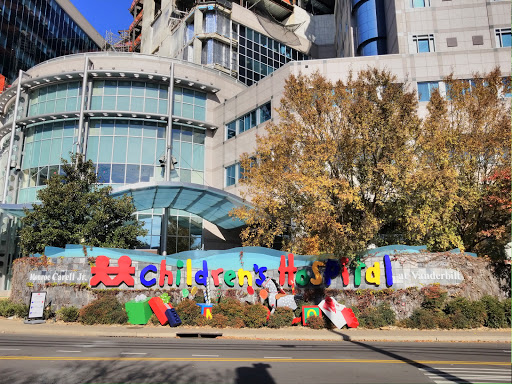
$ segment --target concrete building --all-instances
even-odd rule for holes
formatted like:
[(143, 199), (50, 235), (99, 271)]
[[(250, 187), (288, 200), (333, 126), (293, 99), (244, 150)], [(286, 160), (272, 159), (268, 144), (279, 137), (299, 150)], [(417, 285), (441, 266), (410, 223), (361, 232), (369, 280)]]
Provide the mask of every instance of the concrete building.
[[(160, 253), (172, 253), (188, 249), (223, 249), (238, 245), (241, 222), (233, 221), (228, 214), (230, 208), (244, 203), (238, 196), (239, 156), (254, 149), (256, 134), (265, 134), (265, 122), (279, 119), (274, 110), (279, 105), (285, 81), (290, 74), (311, 74), (317, 71), (332, 80), (346, 77), (349, 73), (372, 66), (388, 70), (417, 90), (421, 108), (425, 108), (433, 88), (437, 87), (444, 93), (443, 78), (451, 73), (464, 80), (477, 72), (488, 72), (498, 65), (506, 76), (510, 76), (510, 2), (477, 0), (471, 2), (431, 0), (308, 2), (289, 3), (277, 0), (243, 1), (242, 5), (225, 1), (178, 2), (192, 5), (183, 12), (170, 1), (144, 0), (139, 34), (141, 54), (108, 52), (70, 55), (48, 61), (32, 68), (0, 97), (0, 169), (4, 175), (0, 188), (3, 192), (0, 282), (6, 286), (12, 257), (16, 254), (13, 239), (21, 206), (36, 201), (36, 191), (44, 186), (45, 180), (59, 170), (61, 156), (66, 157), (70, 150), (82, 153), (94, 162), (102, 182), (113, 186), (117, 194), (128, 193), (134, 197), (139, 219), (145, 222), (149, 235), (143, 239), (147, 248)], [(230, 47), (220, 57), (215, 54), (218, 44)], [(141, 5), (136, 0), (130, 9)]]

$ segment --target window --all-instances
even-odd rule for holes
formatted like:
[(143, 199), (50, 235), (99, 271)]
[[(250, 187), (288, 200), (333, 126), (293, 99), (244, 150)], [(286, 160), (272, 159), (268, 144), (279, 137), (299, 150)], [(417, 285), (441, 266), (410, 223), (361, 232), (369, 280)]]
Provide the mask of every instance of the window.
[(435, 50), (434, 39), (434, 35), (432, 34), (428, 34), (430, 35), (413, 35), (413, 41), (415, 45), (416, 51), (417, 53), (434, 52)]
[(429, 7), (430, 5), (430, 0), (411, 0), (412, 3), (411, 4), (413, 8), (420, 8)]
[(511, 28), (504, 28), (500, 29), (496, 29), (496, 43), (497, 47), (511, 47)]
[(418, 93), (419, 101), (421, 102), (426, 101), (430, 101), (431, 94), (434, 89), (438, 89), (439, 87), (439, 82), (419, 82), (417, 83), (418, 87)]
[(509, 77), (505, 77), (502, 79), (503, 85), (502, 94), (503, 96), (508, 98), (512, 97), (511, 88), (511, 78)]
[(226, 124), (226, 139), (229, 139), (241, 133), (267, 121), (271, 119), (271, 102), (269, 102), (253, 110), (237, 119)]
[(226, 184), (225, 182), (226, 187), (228, 186), (235, 185), (237, 180), (236, 174), (237, 172), (237, 164), (233, 164), (233, 165), (226, 167), (225, 166), (226, 174)]

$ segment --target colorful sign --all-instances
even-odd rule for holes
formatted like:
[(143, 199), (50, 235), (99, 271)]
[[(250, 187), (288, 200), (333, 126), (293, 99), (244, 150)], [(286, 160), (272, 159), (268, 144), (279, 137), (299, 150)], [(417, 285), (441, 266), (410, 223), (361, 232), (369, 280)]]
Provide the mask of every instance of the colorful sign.
[[(184, 279), (186, 285), (190, 287), (193, 281), (198, 285), (207, 286), (210, 277), (215, 287), (219, 287), (222, 281), (227, 287), (234, 287), (236, 281), (241, 288), (247, 282), (248, 288), (253, 286), (253, 271), (256, 278), (254, 282), (260, 288), (267, 278), (265, 275), (267, 267), (254, 264), (252, 271), (241, 268), (237, 270), (225, 270), (221, 268), (209, 270), (207, 261), (202, 261), (202, 268), (193, 274), (191, 259), (187, 259), (185, 265), (181, 259), (177, 261), (175, 274), (167, 267), (165, 259), (161, 261), (160, 268), (152, 264), (144, 267), (138, 276), (141, 284), (145, 287), (151, 287), (157, 284), (161, 287), (165, 285), (179, 287)], [(340, 275), (345, 286), (349, 284), (348, 258), (342, 258), (341, 261), (330, 259), (324, 262), (318, 261), (313, 262), (311, 277), (306, 269), (298, 271), (294, 264), (294, 254), (288, 254), (288, 259), (282, 254), (279, 269), (279, 285), (284, 286), (286, 282), (291, 288), (296, 285), (304, 287), (309, 284), (316, 285), (324, 284), (327, 288), (333, 279)], [(129, 256), (121, 256), (118, 260), (117, 266), (111, 266), (109, 257), (99, 255), (96, 259), (96, 265), (91, 267), (92, 277), (89, 282), (92, 288), (102, 283), (108, 287), (116, 287), (123, 283), (130, 287), (135, 285), (134, 277), (135, 269)], [(372, 266), (367, 267), (365, 263), (358, 262), (354, 271), (354, 282), (356, 286), (360, 285), (363, 275), (367, 283), (377, 286), (381, 285), (381, 271), (379, 262), (374, 262)], [(383, 279), (388, 287), (393, 286), (393, 274), (389, 256), (385, 254), (383, 261), (385, 266)], [(324, 267), (323, 273), (319, 270)], [(362, 271), (366, 268), (366, 272)]]
[(311, 305), (307, 306), (302, 306), (302, 319), (303, 325), (307, 325), (308, 323), (307, 319), (312, 316), (321, 317), (322, 317), (322, 312), (319, 307), (319, 306), (314, 305)]

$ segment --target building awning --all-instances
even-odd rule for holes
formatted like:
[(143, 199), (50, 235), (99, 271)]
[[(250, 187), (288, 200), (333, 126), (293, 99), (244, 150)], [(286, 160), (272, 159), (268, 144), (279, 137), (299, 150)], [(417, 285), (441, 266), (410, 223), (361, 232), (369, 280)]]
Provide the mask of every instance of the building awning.
[(234, 208), (242, 206), (249, 206), (250, 205), (237, 196), (219, 189), (199, 184), (178, 182), (152, 182), (148, 183), (137, 183), (119, 187), (113, 190), (112, 196), (121, 196), (125, 194), (132, 197), (137, 211), (141, 211), (153, 208), (170, 208), (182, 210), (196, 215), (224, 229), (233, 229), (244, 225), (244, 223), (238, 219), (229, 216), (229, 212)]
[[(233, 208), (250, 205), (236, 195), (211, 187), (193, 183), (171, 182), (150, 182), (132, 184), (121, 186), (113, 190), (112, 196), (119, 197), (125, 194), (132, 197), (137, 211), (141, 211), (149, 209), (170, 208), (182, 210), (196, 215), (224, 229), (232, 229), (245, 225), (241, 220), (230, 217), (229, 213)], [(0, 204), (0, 212), (15, 217), (24, 217), (24, 207), (32, 211), (32, 204)]]

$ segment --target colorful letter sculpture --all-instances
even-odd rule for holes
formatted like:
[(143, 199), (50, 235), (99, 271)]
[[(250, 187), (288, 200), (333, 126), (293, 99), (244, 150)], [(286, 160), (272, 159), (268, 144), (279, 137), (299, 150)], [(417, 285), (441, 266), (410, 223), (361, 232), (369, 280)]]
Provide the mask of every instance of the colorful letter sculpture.
[(324, 300), (320, 302), (318, 306), (328, 318), (332, 321), (334, 325), (340, 329), (346, 325), (351, 328), (355, 328), (359, 325), (358, 321), (353, 312), (351, 308), (347, 308), (343, 305), (338, 303), (331, 297), (327, 296)]
[(169, 304), (165, 304), (160, 297), (154, 297), (149, 300), (149, 305), (157, 317), (162, 326), (168, 323), (173, 327), (181, 324), (181, 320), (173, 307)]
[(203, 315), (207, 320), (212, 319), (212, 312), (213, 304), (203, 303), (196, 303), (201, 309), (201, 315)]
[(152, 314), (150, 306), (148, 303), (149, 298), (143, 301), (137, 301), (133, 300), (125, 303), (125, 308), (127, 313), (128, 319), (129, 324), (147, 324), (148, 321)]
[(322, 312), (318, 306), (314, 305), (309, 305), (311, 306), (302, 306), (302, 323), (304, 326), (309, 324), (308, 323), (307, 318), (313, 316), (322, 317)]

